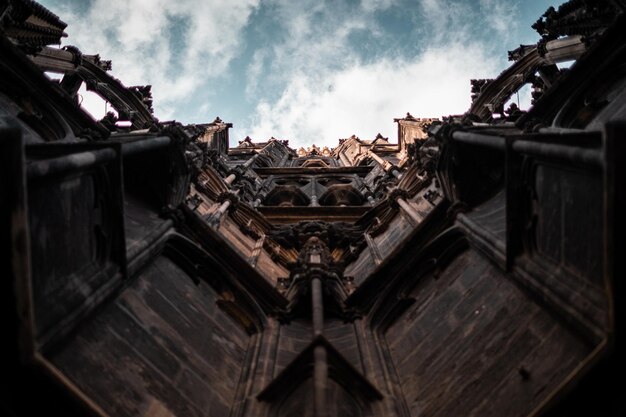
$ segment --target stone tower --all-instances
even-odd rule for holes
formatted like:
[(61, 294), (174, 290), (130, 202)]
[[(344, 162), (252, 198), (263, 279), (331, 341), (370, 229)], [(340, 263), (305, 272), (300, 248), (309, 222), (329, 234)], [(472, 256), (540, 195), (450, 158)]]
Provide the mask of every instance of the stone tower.
[[(248, 137), (229, 148), (229, 124), (219, 119), (197, 126), (156, 120), (149, 86), (128, 87), (108, 74), (110, 63), (71, 47), (51, 48), (64, 34), (65, 24), (42, 6), (26, 0), (0, 2), (0, 199), (3, 247), (1, 300), (5, 347), (0, 408), (6, 415), (125, 416), (312, 416), (526, 416), (623, 416), (624, 373), (623, 230), (617, 220), (624, 209), (623, 171), (626, 95), (626, 25), (623, 2), (572, 1), (546, 12), (535, 25), (543, 39), (510, 52), (512, 65), (494, 80), (472, 80), (473, 104), (466, 114), (442, 119), (397, 118), (398, 138), (342, 138), (336, 147), (291, 148), (286, 140), (255, 141)], [(75, 96), (82, 83), (108, 101), (118, 111), (97, 122), (80, 109)], [(505, 104), (526, 83), (532, 85), (535, 104), (528, 112)], [(42, 71), (61, 74), (60, 83), (51, 82)], [(560, 70), (556, 63), (577, 60), (569, 70)]]

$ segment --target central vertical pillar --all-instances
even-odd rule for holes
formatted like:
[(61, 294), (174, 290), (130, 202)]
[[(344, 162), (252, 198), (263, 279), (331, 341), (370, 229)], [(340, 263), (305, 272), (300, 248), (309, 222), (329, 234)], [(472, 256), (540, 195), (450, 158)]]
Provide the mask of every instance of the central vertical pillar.
[(314, 276), (311, 280), (312, 306), (313, 335), (315, 337), (321, 335), (323, 331), (324, 321), (323, 303), (322, 294), (322, 287), (321, 278), (318, 276)]
[(319, 345), (314, 348), (314, 412), (315, 417), (327, 417), (327, 403), (326, 396), (328, 372), (327, 361), (327, 354), (324, 346)]
[(319, 207), (318, 201), (317, 190), (317, 181), (315, 177), (311, 177), (311, 206), (314, 207)]
[[(321, 345), (317, 345), (314, 349), (314, 373), (313, 377), (314, 387), (314, 413), (315, 417), (327, 417), (326, 395), (328, 374), (327, 355), (325, 347)], [(322, 281), (320, 276), (314, 275), (311, 280), (313, 336), (315, 338), (323, 334), (324, 320), (322, 285)]]

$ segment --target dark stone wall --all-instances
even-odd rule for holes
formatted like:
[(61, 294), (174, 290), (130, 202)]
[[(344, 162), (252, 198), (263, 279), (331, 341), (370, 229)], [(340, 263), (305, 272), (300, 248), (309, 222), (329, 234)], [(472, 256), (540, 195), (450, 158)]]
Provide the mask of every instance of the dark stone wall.
[[(274, 376), (278, 375), (291, 361), (311, 343), (313, 330), (310, 320), (305, 319), (291, 320), (291, 322), (280, 327), (277, 356), (274, 371)], [(362, 371), (362, 359), (359, 354), (357, 338), (354, 324), (349, 322), (347, 323), (339, 319), (326, 319), (324, 325), (324, 335), (352, 366)]]
[(358, 345), (357, 336), (355, 332), (355, 325), (351, 322), (345, 322), (339, 319), (334, 319), (332, 320), (326, 320), (324, 332), (327, 339), (343, 356), (348, 362), (358, 370), (363, 372), (362, 359), (359, 352)]
[[(29, 205), (32, 213), (46, 213), (46, 216), (32, 215), (30, 221), (32, 243), (31, 248), (32, 256), (38, 260), (32, 264), (34, 298), (41, 302), (36, 304), (36, 319), (40, 335), (44, 333), (80, 304), (84, 295), (90, 293), (108, 277), (104, 276), (92, 284), (88, 278), (104, 267), (107, 260), (98, 258), (96, 228), (98, 224), (96, 205), (97, 192), (93, 175), (80, 175), (53, 182), (33, 184), (30, 191)], [(68, 232), (68, 225), (73, 228)]]
[(300, 319), (292, 321), (288, 324), (280, 326), (279, 332), (278, 347), (273, 375), (276, 376), (302, 351), (310, 344), (312, 337), (312, 325), (309, 319)]
[(575, 369), (591, 350), (590, 346), (569, 331), (501, 273), (499, 269), (473, 250), (466, 250), (448, 265), (439, 276), (429, 275), (421, 279), (409, 295), (417, 301), (393, 323), (385, 334), (398, 377), (412, 416), (492, 416), (526, 416)]
[[(8, 349), (0, 380), (0, 415), (125, 416), (173, 417), (370, 416), (404, 417), (624, 415), (623, 386), (611, 382), (624, 376), (624, 233), (617, 223), (626, 203), (622, 190), (625, 125), (611, 122), (577, 132), (557, 126), (583, 126), (600, 113), (602, 121), (622, 121), (624, 71), (626, 15), (605, 32), (594, 19), (590, 30), (582, 2), (572, 2), (563, 10), (571, 36), (581, 29), (590, 51), (561, 78), (550, 57), (529, 50), (487, 87), (463, 118), (453, 116), (425, 133), (419, 125), (429, 120), (399, 119), (399, 149), (380, 136), (373, 142), (348, 137), (332, 152), (314, 147), (296, 152), (284, 140), (253, 143), (249, 137), (228, 150), (228, 124), (183, 125), (153, 118), (148, 87), (126, 87), (105, 72), (110, 65), (76, 51), (34, 45), (7, 38), (2, 25), (26, 20), (25, 8), (8, 7), (0, 27), (0, 160), (0, 219), (11, 258), (0, 262), (5, 278), (0, 293), (2, 327)], [(491, 119), (505, 94), (537, 70), (552, 84), (535, 106), (514, 124), (515, 114)], [(79, 108), (77, 90), (84, 80), (131, 121), (131, 128), (116, 127), (111, 116), (97, 124)], [(56, 69), (64, 81), (51, 83), (42, 71)], [(614, 117), (599, 112), (606, 97)], [(326, 406), (326, 413), (313, 411), (316, 400)], [(41, 36), (33, 27), (22, 27), (23, 33)], [(549, 41), (546, 37), (536, 46), (542, 51)], [(597, 83), (617, 68), (616, 76)]]
[[(537, 252), (546, 257), (552, 262), (563, 267), (569, 272), (585, 279), (597, 286), (603, 287), (602, 214), (603, 195), (600, 175), (573, 169), (565, 169), (545, 164), (536, 165), (534, 178), (536, 193), (536, 234), (535, 239)], [(584, 212), (584, 221), (581, 221), (581, 216)]]
[(388, 207), (386, 213), (380, 218), (389, 217), (388, 223), (383, 223), (379, 230), (368, 231), (370, 238), (365, 247), (354, 261), (347, 265), (343, 275), (353, 277), (355, 283), (359, 285), (366, 281), (377, 269), (381, 265), (387, 262), (405, 248), (406, 243), (411, 235), (415, 235), (416, 231), (428, 218), (434, 214), (435, 209), (441, 202), (439, 196), (431, 198), (432, 202), (424, 196), (432, 191), (432, 186), (421, 189), (414, 197), (405, 199), (412, 212), (412, 216), (407, 213), (405, 209), (397, 207)]
[(81, 326), (73, 338), (49, 354), (50, 359), (81, 389), (113, 416), (138, 416), (142, 415), (213, 416), (228, 415), (245, 361), (249, 337), (233, 320), (216, 306), (217, 293), (202, 281), (194, 283), (184, 271), (166, 257), (161, 256), (141, 272), (139, 277), (116, 299), (104, 307), (94, 319)]
[[(382, 262), (388, 257), (393, 254), (413, 230), (412, 226), (403, 214), (399, 211), (390, 222), (388, 226), (383, 233), (373, 236), (371, 240), (380, 262)], [(373, 273), (377, 266), (372, 250), (371, 246), (368, 245), (360, 254), (358, 258), (346, 268), (345, 275), (354, 277), (356, 284), (361, 284)]]
[[(125, 261), (123, 249), (123, 221), (121, 211), (121, 189), (115, 187), (119, 185), (119, 160), (114, 159), (102, 165), (79, 171), (61, 172), (44, 177), (35, 177), (29, 181), (27, 194), (30, 256), (37, 261), (31, 262), (34, 336), (41, 347), (62, 338), (68, 329), (100, 301), (109, 290), (120, 282)], [(28, 153), (35, 160), (44, 159), (40, 164), (44, 170), (51, 168), (44, 156), (56, 157), (63, 150), (73, 157), (80, 155), (80, 151), (91, 150), (90, 145), (82, 145), (75, 149), (59, 146), (52, 150), (37, 148)]]
[[(271, 415), (273, 417), (314, 417), (313, 380), (309, 378), (295, 389), (289, 396), (287, 396)], [(328, 406), (327, 413), (328, 417), (359, 417), (368, 415), (367, 408), (360, 404), (342, 386), (331, 379), (328, 386), (327, 397)]]
[(346, 276), (353, 277), (356, 284), (361, 284), (368, 277), (371, 272), (375, 270), (376, 264), (372, 255), (370, 248), (366, 247), (359, 255), (359, 256), (356, 260), (346, 267), (344, 274)]

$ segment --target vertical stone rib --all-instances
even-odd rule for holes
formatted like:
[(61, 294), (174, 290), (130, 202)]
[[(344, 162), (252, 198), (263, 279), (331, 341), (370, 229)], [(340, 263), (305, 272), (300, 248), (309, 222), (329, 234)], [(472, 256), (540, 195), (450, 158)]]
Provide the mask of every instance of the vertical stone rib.
[[(314, 347), (314, 373), (313, 377), (314, 389), (314, 413), (315, 417), (327, 417), (326, 396), (328, 373), (327, 357), (325, 347), (320, 345)], [(313, 333), (314, 338), (323, 335), (324, 319), (321, 277), (315, 276), (311, 279), (312, 309)]]
[(327, 407), (326, 405), (327, 401), (326, 396), (328, 373), (326, 348), (323, 346), (319, 345), (314, 348), (314, 417), (327, 417)]
[(365, 233), (364, 236), (365, 240), (370, 251), (374, 259), (375, 264), (378, 265), (382, 263), (382, 257), (375, 242), (369, 233)]
[(289, 153), (285, 153), (281, 159), (281, 160), (278, 165), (278, 166), (282, 167), (286, 166), (289, 157)]
[(265, 234), (262, 234), (258, 240), (256, 242), (248, 261), (252, 267), (256, 267), (259, 258), (266, 238)]
[(311, 281), (312, 301), (312, 309), (313, 331), (313, 336), (316, 337), (323, 333), (324, 319), (323, 305), (321, 280), (319, 276), (314, 276)]
[(343, 162), (344, 166), (348, 167), (352, 166), (352, 164), (343, 151), (339, 153), (340, 160)]
[(315, 177), (311, 177), (311, 206), (314, 207), (319, 207), (318, 201), (317, 190), (317, 181)]

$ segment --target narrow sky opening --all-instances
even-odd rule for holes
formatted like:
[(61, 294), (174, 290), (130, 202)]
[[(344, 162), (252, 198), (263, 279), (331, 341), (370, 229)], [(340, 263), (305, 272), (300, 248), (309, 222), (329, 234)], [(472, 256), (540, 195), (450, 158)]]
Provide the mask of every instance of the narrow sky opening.
[[(540, 36), (530, 27), (549, 6), (558, 4), (543, 0), (444, 0), (365, 0), (354, 2), (334, 2), (274, 0), (181, 0), (174, 2), (162, 0), (92, 0), (77, 6), (73, 0), (42, 0), (43, 4), (68, 22), (66, 45), (76, 45), (86, 54), (97, 54), (113, 62), (112, 74), (126, 85), (152, 85), (155, 113), (160, 120), (177, 120), (183, 123), (204, 123), (218, 117), (234, 124), (231, 136), (234, 144), (248, 135), (259, 141), (273, 137), (290, 140), (291, 146), (335, 146), (338, 139), (354, 135), (370, 140), (379, 133), (393, 141), (396, 129), (393, 119), (410, 112), (417, 117), (439, 117), (466, 112), (470, 104), (470, 78), (495, 78), (508, 65), (506, 53), (524, 43), (535, 43)], [(85, 107), (97, 118), (102, 114), (104, 106), (82, 92)]]

